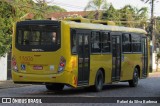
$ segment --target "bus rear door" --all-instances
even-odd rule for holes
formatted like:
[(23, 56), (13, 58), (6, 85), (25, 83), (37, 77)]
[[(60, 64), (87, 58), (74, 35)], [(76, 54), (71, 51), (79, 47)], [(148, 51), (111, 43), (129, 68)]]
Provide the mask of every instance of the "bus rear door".
[(90, 31), (84, 30), (77, 30), (76, 33), (77, 39), (78, 37), (77, 41), (78, 59), (78, 84), (79, 86), (84, 85), (88, 85), (89, 83), (89, 75), (90, 71), (89, 73), (90, 67), (89, 69), (90, 59), (90, 54), (89, 43), (89, 39)]

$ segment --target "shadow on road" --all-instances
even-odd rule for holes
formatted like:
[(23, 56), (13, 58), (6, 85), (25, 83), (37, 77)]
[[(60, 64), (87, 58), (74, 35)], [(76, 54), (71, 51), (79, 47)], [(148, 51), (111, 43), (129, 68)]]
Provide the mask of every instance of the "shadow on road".
[[(37, 92), (33, 93), (33, 92), (27, 95), (47, 95), (45, 96), (49, 95), (48, 96), (54, 95), (52, 96), (61, 96), (72, 95), (87, 94), (85, 93), (90, 94), (92, 94), (97, 93), (93, 91), (85, 88), (76, 88), (76, 89), (69, 87), (65, 87), (67, 88), (62, 91), (52, 91), (46, 90), (39, 92)], [(128, 89), (129, 87), (129, 85), (127, 84), (123, 84), (125, 83), (121, 84), (117, 83), (119, 84), (106, 85), (104, 86), (102, 91), (99, 93), (102, 93), (106, 91), (113, 91), (119, 89)]]

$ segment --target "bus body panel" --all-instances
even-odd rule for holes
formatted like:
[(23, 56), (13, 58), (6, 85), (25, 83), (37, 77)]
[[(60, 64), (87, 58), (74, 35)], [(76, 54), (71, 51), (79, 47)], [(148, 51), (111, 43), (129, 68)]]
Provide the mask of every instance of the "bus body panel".
[(90, 59), (90, 85), (94, 85), (95, 79), (95, 77), (97, 72), (100, 68), (104, 69), (105, 75), (105, 83), (109, 83), (111, 82), (111, 78), (112, 64), (112, 55), (110, 54), (101, 54), (103, 55), (95, 54), (91, 54)]
[(14, 80), (14, 82), (19, 83), (62, 83), (66, 84), (68, 83), (72, 84), (72, 77), (67, 78), (69, 77), (66, 76), (73, 76), (72, 73), (65, 71), (64, 73), (58, 74), (42, 74), (44, 75), (38, 74), (31, 74), (17, 73), (14, 71), (12, 71), (12, 76)]
[[(61, 29), (65, 29), (61, 31), (61, 42), (63, 42), (63, 45), (61, 45), (61, 48), (56, 51), (52, 52), (31, 52), (21, 51), (17, 50), (15, 46), (14, 47), (15, 43), (16, 42), (13, 42), (12, 57), (13, 59), (14, 57), (16, 61), (18, 66), (18, 73), (12, 70), (12, 75), (14, 82), (33, 82), (52, 83), (62, 83), (70, 85), (74, 87), (76, 87), (77, 73), (77, 56), (71, 56), (70, 47), (70, 39), (69, 34), (70, 36), (70, 30), (69, 26), (62, 23), (61, 28)], [(66, 65), (64, 70), (62, 73), (58, 73), (58, 67), (60, 62), (60, 58), (63, 56), (66, 60)], [(12, 40), (15, 41), (15, 37), (16, 35), (15, 33)], [(22, 66), (25, 66), (25, 69), (22, 69)], [(37, 66), (40, 66), (36, 68), (33, 68)]]
[[(138, 64), (141, 68), (142, 66), (141, 60), (142, 54), (123, 54), (124, 56), (124, 58), (122, 62), (122, 66), (121, 73), (122, 71), (121, 76), (121, 81), (122, 81), (125, 80), (123, 81), (127, 80), (131, 80), (133, 76), (134, 69)], [(140, 75), (142, 73), (142, 69), (140, 69)]]
[[(24, 52), (16, 50), (12, 53), (17, 55), (13, 55), (13, 57), (16, 59), (18, 67), (19, 72), (29, 74), (50, 74), (57, 73), (58, 67), (60, 60), (61, 55), (62, 57), (61, 51), (59, 50), (53, 53), (49, 52), (46, 54), (46, 52), (32, 52), (34, 53), (30, 52)], [(24, 69), (23, 67), (24, 65)]]
[[(45, 52), (30, 52), (22, 51), (18, 50), (15, 46), (16, 36), (16, 29), (15, 27), (13, 36), (12, 45), (12, 58), (15, 58), (16, 61), (18, 66), (18, 73), (13, 70), (12, 71), (12, 77), (14, 82), (19, 83), (51, 83), (61, 83), (75, 87), (78, 87), (77, 83), (78, 77), (78, 55), (76, 54), (73, 55), (71, 52), (71, 28), (82, 29), (93, 30), (122, 31), (128, 32), (130, 31), (135, 33), (136, 29), (131, 30), (133, 29), (127, 28), (129, 29), (115, 27), (115, 28), (111, 26), (103, 27), (103, 25), (97, 25), (82, 24), (71, 22), (61, 21), (61, 36), (60, 34), (61, 45), (59, 49), (55, 51)], [(109, 52), (111, 53), (102, 54), (104, 53), (98, 54), (90, 53), (90, 67), (89, 72), (90, 70), (89, 79), (89, 84), (84, 86), (86, 86), (95, 85), (95, 80), (96, 74), (99, 69), (104, 69), (105, 79), (104, 83), (112, 83), (112, 51)], [(120, 81), (127, 81), (132, 79), (133, 78), (133, 74), (134, 68), (138, 65), (140, 68), (140, 78), (142, 78), (142, 59), (141, 61), (142, 54), (138, 53), (132, 54), (133, 53), (129, 54), (121, 53), (124, 57), (121, 62)], [(59, 73), (58, 72), (61, 57), (65, 58), (66, 62), (65, 68), (64, 68), (63, 72)], [(141, 29), (136, 31), (141, 32)], [(146, 33), (143, 30), (142, 33)], [(149, 60), (148, 63), (149, 65)], [(24, 68), (25, 65), (25, 70)], [(148, 70), (149, 72), (149, 67)], [(148, 76), (148, 71), (147, 74)]]

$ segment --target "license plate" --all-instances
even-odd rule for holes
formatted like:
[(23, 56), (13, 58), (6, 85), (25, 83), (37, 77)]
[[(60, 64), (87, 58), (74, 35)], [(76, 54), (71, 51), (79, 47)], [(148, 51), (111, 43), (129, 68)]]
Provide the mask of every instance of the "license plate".
[(43, 66), (36, 65), (32, 67), (34, 68), (32, 69), (37, 70), (42, 70), (43, 68)]

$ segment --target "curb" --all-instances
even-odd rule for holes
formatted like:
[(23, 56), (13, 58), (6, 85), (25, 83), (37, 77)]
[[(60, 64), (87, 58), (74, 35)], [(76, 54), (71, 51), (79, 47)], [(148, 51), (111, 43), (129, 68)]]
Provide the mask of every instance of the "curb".
[(160, 71), (156, 72), (149, 73), (149, 77), (160, 77)]

